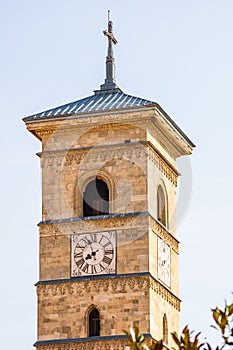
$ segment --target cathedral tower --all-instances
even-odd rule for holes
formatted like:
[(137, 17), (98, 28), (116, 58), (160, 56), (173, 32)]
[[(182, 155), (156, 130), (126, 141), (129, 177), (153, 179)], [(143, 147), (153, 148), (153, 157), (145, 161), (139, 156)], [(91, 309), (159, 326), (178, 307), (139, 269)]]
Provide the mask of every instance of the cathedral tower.
[(38, 350), (125, 349), (126, 339), (122, 331), (137, 322), (141, 331), (148, 338), (163, 339), (167, 347), (173, 346), (170, 331), (179, 330), (179, 320), (180, 302), (178, 288), (178, 265), (179, 243), (176, 237), (175, 223), (177, 178), (179, 174), (176, 165), (176, 159), (181, 156), (191, 154), (194, 145), (182, 131), (157, 103), (126, 94), (116, 85), (114, 74), (114, 61), (112, 45), (117, 43), (112, 31), (112, 23), (109, 19), (108, 28), (104, 33), (108, 39), (108, 51), (106, 61), (106, 78), (104, 84), (90, 96), (62, 106), (24, 118), (27, 129), (41, 141), (42, 148), (39, 154), (42, 171), (42, 220), (39, 224), (40, 250), (39, 259), (39, 280), (36, 284), (38, 299), (38, 338), (35, 345)]

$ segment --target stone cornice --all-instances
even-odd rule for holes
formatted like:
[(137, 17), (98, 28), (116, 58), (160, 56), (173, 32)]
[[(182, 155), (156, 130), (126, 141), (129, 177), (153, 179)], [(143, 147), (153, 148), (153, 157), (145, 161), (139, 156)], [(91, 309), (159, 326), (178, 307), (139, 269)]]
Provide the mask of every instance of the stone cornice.
[(112, 214), (102, 216), (86, 217), (74, 217), (66, 219), (55, 220), (51, 220), (43, 221), (38, 224), (40, 228), (40, 233), (41, 237), (50, 236), (57, 237), (63, 235), (69, 236), (75, 232), (83, 233), (81, 232), (96, 232), (102, 230), (106, 231), (112, 229), (123, 229), (141, 228), (145, 229), (148, 225), (148, 212), (140, 212), (136, 213)]
[(26, 125), (28, 130), (41, 139), (45, 136), (50, 135), (55, 132), (57, 134), (72, 133), (81, 134), (86, 131), (96, 127), (100, 128), (109, 129), (109, 127), (116, 129), (121, 129), (124, 124), (140, 125), (140, 127), (143, 127), (143, 123), (150, 120), (150, 119), (154, 114), (154, 109), (151, 110), (147, 108), (146, 109), (140, 110), (120, 111), (116, 112), (112, 111), (108, 113), (103, 111), (100, 113), (95, 114), (95, 113), (86, 114), (82, 116), (68, 116), (70, 117), (38, 121), (28, 121)]
[(142, 114), (147, 114), (151, 111), (158, 110), (155, 106), (144, 106), (139, 107), (134, 107), (118, 109), (92, 111), (79, 113), (60, 116), (55, 117), (55, 116), (41, 118), (37, 119), (24, 119), (26, 125), (40, 124), (45, 125), (43, 124), (55, 123), (68, 125), (72, 124), (74, 125), (77, 123), (84, 124), (91, 123), (91, 122), (95, 123), (96, 119), (99, 117), (104, 120), (108, 119), (109, 120), (116, 120), (120, 119), (120, 120), (124, 119), (124, 116), (130, 116), (135, 115), (135, 117)]
[(68, 279), (62, 279), (44, 280), (38, 281), (35, 285), (35, 286), (46, 285), (55, 285), (57, 284), (68, 283), (83, 282), (92, 280), (93, 281), (97, 281), (117, 279), (128, 278), (141, 277), (145, 277), (150, 276), (150, 272), (137, 272), (139, 273), (119, 274), (115, 274), (88, 276), (73, 277)]
[(188, 155), (192, 153), (192, 147), (189, 142), (186, 141), (168, 122), (160, 113), (156, 111), (155, 113), (155, 117), (151, 119), (148, 125), (148, 129), (155, 139), (158, 139), (160, 143), (169, 154), (175, 159), (180, 156), (184, 155)]
[(106, 278), (90, 279), (81, 280), (75, 279), (74, 281), (68, 280), (69, 282), (54, 283), (42, 284), (37, 283), (37, 293), (39, 298), (50, 298), (56, 296), (65, 296), (72, 295), (77, 296), (82, 296), (89, 293), (93, 295), (100, 292), (109, 293), (129, 293), (136, 292), (141, 290), (150, 289), (152, 290), (173, 307), (180, 312), (180, 299), (171, 292), (168, 288), (164, 286), (158, 281), (149, 274), (149, 273), (145, 276), (136, 276), (120, 277), (117, 275), (110, 275), (111, 278)]
[(26, 123), (27, 129), (40, 139), (48, 136), (55, 132), (56, 134), (73, 133), (80, 134), (91, 128), (98, 126), (98, 128), (104, 127), (107, 128), (121, 128), (125, 124), (131, 124), (146, 129), (150, 128), (151, 131), (171, 155), (175, 158), (184, 155), (192, 153), (192, 148), (195, 147), (192, 143), (182, 131), (162, 109), (155, 106), (149, 108), (133, 109), (120, 111), (116, 111), (86, 114), (84, 115), (54, 118), (37, 121), (29, 121)]

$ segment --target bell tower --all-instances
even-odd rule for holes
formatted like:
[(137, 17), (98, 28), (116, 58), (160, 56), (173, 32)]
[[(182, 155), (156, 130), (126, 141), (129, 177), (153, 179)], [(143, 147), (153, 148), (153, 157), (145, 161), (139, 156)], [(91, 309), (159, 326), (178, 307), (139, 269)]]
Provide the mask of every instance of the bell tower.
[(177, 157), (191, 154), (194, 146), (190, 140), (160, 106), (154, 102), (126, 94), (116, 85), (114, 73), (114, 61), (112, 45), (118, 43), (113, 34), (113, 25), (109, 18), (108, 29), (104, 33), (108, 39), (108, 51), (106, 59), (106, 80), (91, 96), (24, 118), (27, 129), (41, 141), (41, 150), (38, 154), (42, 170), (42, 219), (39, 225), (40, 252), (39, 257), (39, 280), (36, 284), (38, 299), (38, 338), (34, 346), (39, 350), (125, 349), (126, 339), (122, 331), (137, 322), (141, 331), (148, 338), (163, 339), (166, 346), (173, 347), (170, 331), (179, 330), (179, 319), (180, 303), (178, 287), (178, 265), (179, 243), (176, 237), (175, 223), (177, 179), (179, 175), (176, 164)]

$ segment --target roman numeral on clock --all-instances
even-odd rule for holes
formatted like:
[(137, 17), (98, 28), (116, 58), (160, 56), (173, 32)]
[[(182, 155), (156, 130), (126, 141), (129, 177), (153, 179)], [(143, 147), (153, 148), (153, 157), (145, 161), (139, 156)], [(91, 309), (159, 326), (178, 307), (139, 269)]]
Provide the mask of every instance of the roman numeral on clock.
[(81, 269), (85, 263), (85, 261), (82, 257), (80, 260), (76, 261), (77, 266)]
[(88, 271), (89, 265), (87, 264), (85, 264), (82, 269), (83, 272), (88, 273)]
[(75, 259), (82, 258), (83, 253), (81, 252), (77, 253), (74, 253), (74, 257)]
[(94, 265), (90, 265), (91, 267), (91, 274), (96, 274), (97, 273), (96, 266)]
[(105, 268), (100, 262), (99, 267), (101, 272), (105, 270)]
[(107, 264), (109, 265), (111, 263), (112, 259), (106, 256), (105, 255), (102, 261)]
[(87, 237), (83, 237), (80, 241), (80, 242), (84, 242), (85, 245), (89, 244), (90, 242)]
[(113, 255), (113, 249), (108, 249), (106, 250), (105, 251), (105, 255)]
[(95, 234), (91, 234), (90, 237), (91, 241), (93, 242), (97, 242), (97, 236)]
[(98, 243), (101, 244), (102, 241), (104, 237), (102, 234), (101, 237)]

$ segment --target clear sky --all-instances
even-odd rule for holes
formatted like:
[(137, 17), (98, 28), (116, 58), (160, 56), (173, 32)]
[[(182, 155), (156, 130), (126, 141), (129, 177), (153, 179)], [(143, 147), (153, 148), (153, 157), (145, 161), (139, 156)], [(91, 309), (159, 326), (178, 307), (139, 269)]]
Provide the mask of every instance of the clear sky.
[(0, 76), (1, 136), (0, 140), (1, 156), (1, 180), (0, 184), (1, 204), (0, 263), (1, 274), (0, 302), (0, 343), (3, 350), (18, 349), (30, 350), (36, 338), (36, 296), (33, 284), (38, 281), (38, 229), (36, 225), (40, 220), (40, 173), (39, 160), (34, 154), (40, 150), (40, 142), (26, 131), (22, 117), (90, 95), (104, 81), (106, 48), (106, 39), (101, 32), (107, 27), (107, 10), (111, 9), (111, 17), (114, 23), (114, 32), (119, 42), (115, 50), (117, 83), (125, 93), (156, 101), (162, 106), (197, 146), (191, 158), (192, 180), (190, 170), (184, 171), (188, 179), (185, 191), (192, 191), (192, 198), (178, 229), (178, 237), (181, 242), (180, 269), (180, 295), (182, 299), (181, 325), (189, 324), (192, 329), (202, 330), (208, 339), (213, 339), (214, 330), (210, 329), (211, 320), (210, 309), (218, 304), (222, 305), (225, 297), (232, 302), (232, 256), (233, 232), (231, 219), (233, 215), (232, 205), (233, 193), (232, 133), (233, 129), (232, 95), (233, 85), (233, 0), (227, 0), (167, 0), (163, 1), (153, 0), (98, 0), (42, 0), (38, 1), (24, 0), (0, 0)]

